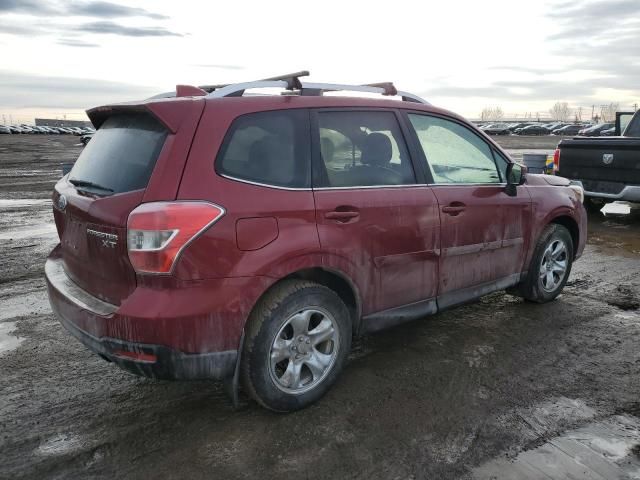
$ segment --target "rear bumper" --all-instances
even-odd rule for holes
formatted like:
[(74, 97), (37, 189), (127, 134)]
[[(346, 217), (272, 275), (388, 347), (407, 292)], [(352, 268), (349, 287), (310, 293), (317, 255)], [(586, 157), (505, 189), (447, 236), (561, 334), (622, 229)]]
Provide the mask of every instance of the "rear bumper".
[[(615, 201), (640, 202), (640, 186), (634, 185), (627, 185), (618, 193), (608, 193), (593, 191), (589, 191), (585, 189), (584, 193), (586, 197), (600, 198)], [(584, 188), (582, 180), (571, 180), (571, 183), (579, 185)]]
[(104, 358), (135, 374), (162, 379), (223, 379), (232, 376), (235, 369), (239, 344), (244, 323), (267, 281), (258, 277), (221, 279), (194, 283), (170, 290), (139, 286), (133, 294), (118, 306), (103, 301), (90, 294), (71, 281), (64, 270), (58, 246), (45, 263), (45, 274), (51, 307), (63, 326), (84, 345)]
[[(170, 380), (224, 379), (232, 377), (237, 359), (237, 351), (229, 351), (200, 354), (185, 354), (160, 345), (142, 344), (107, 338), (99, 339), (80, 329), (71, 321), (59, 314), (54, 310), (63, 326), (85, 346), (105, 359), (116, 364), (123, 369), (135, 374), (152, 378)], [(53, 308), (55, 302), (51, 301)]]

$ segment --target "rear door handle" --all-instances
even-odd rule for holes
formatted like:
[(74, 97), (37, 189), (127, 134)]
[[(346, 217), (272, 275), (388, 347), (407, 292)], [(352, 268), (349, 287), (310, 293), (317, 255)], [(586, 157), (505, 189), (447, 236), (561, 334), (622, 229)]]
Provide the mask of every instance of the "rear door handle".
[(462, 212), (466, 209), (466, 205), (456, 202), (453, 203), (447, 206), (442, 207), (442, 212), (450, 215), (455, 216), (461, 213)]
[(352, 219), (359, 217), (359, 212), (355, 211), (329, 211), (324, 214), (326, 219), (335, 220), (343, 222), (346, 222)]

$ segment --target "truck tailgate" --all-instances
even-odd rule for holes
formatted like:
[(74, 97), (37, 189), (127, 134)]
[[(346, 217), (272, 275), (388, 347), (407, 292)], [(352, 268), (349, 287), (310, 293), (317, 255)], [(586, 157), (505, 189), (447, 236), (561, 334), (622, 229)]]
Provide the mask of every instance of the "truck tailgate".
[[(640, 138), (616, 137), (601, 137), (603, 138), (577, 139), (569, 139), (561, 141), (558, 147), (560, 151), (560, 162), (558, 174), (567, 178), (589, 182), (620, 183), (620, 191), (624, 184), (640, 184)], [(614, 190), (607, 193), (618, 193)], [(585, 189), (590, 190), (586, 183)]]

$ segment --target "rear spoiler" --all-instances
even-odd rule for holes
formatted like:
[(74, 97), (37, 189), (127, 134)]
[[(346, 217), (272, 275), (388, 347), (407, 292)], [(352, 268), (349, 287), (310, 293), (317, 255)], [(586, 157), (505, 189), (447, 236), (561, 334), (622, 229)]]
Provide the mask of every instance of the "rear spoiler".
[(186, 97), (181, 97), (177, 98), (151, 99), (135, 102), (120, 103), (95, 107), (87, 110), (86, 113), (95, 129), (99, 129), (106, 119), (115, 114), (128, 113), (144, 113), (151, 114), (160, 122), (172, 133), (176, 133), (187, 114), (194, 106), (194, 102), (203, 101), (203, 97), (198, 98)]

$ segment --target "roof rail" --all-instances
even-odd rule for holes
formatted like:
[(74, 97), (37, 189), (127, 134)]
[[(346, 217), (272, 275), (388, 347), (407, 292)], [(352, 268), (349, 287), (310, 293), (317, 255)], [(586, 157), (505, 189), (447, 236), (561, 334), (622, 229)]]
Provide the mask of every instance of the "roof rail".
[[(206, 96), (209, 98), (217, 98), (242, 96), (247, 89), (264, 88), (282, 88), (288, 90), (299, 90), (301, 95), (316, 95), (320, 96), (325, 92), (346, 91), (379, 94), (386, 96), (400, 96), (403, 101), (409, 101), (429, 105), (430, 103), (418, 96), (407, 92), (396, 90), (395, 86), (390, 82), (376, 84), (360, 85), (302, 82), (296, 86), (292, 78), (278, 79), (283, 77), (275, 77), (272, 79), (267, 79), (259, 81), (241, 83), (226, 85), (219, 85)], [(207, 91), (208, 86), (200, 86), (201, 89)], [(293, 77), (298, 81), (298, 77)]]
[(403, 101), (407, 101), (429, 105), (429, 102), (416, 95), (406, 92), (397, 90), (394, 85), (390, 82), (362, 85), (337, 84), (323, 83), (316, 83), (302, 82), (302, 95), (305, 95), (305, 90), (312, 91), (307, 93), (308, 94), (317, 92), (320, 96), (323, 92), (342, 91), (349, 91), (369, 93), (380, 94), (386, 96), (400, 96)]
[[(297, 72), (254, 81), (230, 84), (220, 84), (204, 85), (197, 87), (190, 87), (182, 86), (181, 93), (199, 95), (198, 90), (206, 92), (208, 98), (241, 97), (247, 89), (266, 88), (281, 88), (289, 91), (293, 94), (322, 96), (324, 92), (334, 92), (338, 91), (372, 93), (387, 96), (398, 96), (404, 101), (414, 102), (429, 105), (429, 102), (414, 94), (403, 91), (398, 91), (392, 82), (373, 83), (362, 85), (339, 84), (307, 82), (301, 82), (300, 77), (309, 76), (309, 71)], [(177, 96), (175, 92), (166, 92), (150, 98), (164, 98)]]

